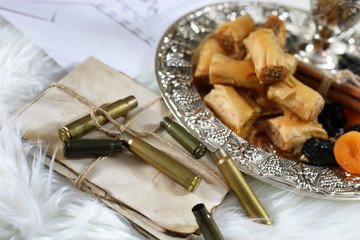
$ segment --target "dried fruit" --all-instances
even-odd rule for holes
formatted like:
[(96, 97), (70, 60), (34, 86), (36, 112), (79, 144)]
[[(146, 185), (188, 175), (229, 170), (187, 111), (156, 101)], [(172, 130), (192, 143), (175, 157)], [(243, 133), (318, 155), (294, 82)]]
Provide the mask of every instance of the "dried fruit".
[(351, 131), (344, 134), (338, 138), (335, 144), (334, 148), (334, 152), (335, 158), (338, 164), (346, 171), (350, 173), (356, 174), (360, 174), (360, 132), (356, 131)]
[(335, 159), (334, 153), (333, 152), (334, 146), (334, 142), (330, 140), (318, 138), (311, 138), (305, 142), (302, 149), (302, 153), (306, 156), (311, 164), (318, 166), (336, 166), (338, 165)]
[(356, 125), (355, 125), (347, 129), (346, 129), (345, 133), (348, 132), (352, 131), (356, 131), (360, 132), (360, 124)]
[(344, 108), (344, 114), (346, 118), (346, 127), (349, 127), (360, 124), (360, 114), (351, 110), (347, 108)]
[(323, 128), (327, 131), (329, 137), (333, 137), (336, 138), (342, 134), (346, 125), (346, 119), (344, 113), (343, 107), (337, 104), (333, 103), (326, 103), (323, 109), (318, 118), (318, 122), (322, 124)]

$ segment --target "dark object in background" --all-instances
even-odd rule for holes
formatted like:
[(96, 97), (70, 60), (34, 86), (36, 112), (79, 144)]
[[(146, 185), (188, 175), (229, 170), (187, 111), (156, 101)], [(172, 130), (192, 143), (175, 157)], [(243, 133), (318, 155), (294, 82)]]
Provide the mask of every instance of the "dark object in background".
[(323, 128), (327, 131), (329, 137), (333, 137), (336, 138), (340, 136), (344, 131), (344, 129), (346, 125), (346, 119), (344, 113), (343, 107), (335, 103), (326, 103), (322, 111), (319, 115), (318, 120), (318, 122), (322, 124)]
[(218, 228), (215, 222), (210, 214), (207, 210), (204, 204), (200, 203), (192, 207), (192, 211), (196, 219), (196, 221), (203, 235), (206, 240), (224, 240), (224, 238)]
[(347, 54), (346, 53), (338, 56), (339, 60), (338, 64), (340, 69), (348, 69), (354, 73), (355, 74), (360, 75), (360, 58), (357, 57), (353, 55)]
[(352, 131), (356, 131), (360, 132), (360, 124), (352, 126), (350, 128), (346, 129), (344, 133)]
[(170, 119), (169, 117), (165, 117), (161, 122), (160, 124), (175, 140), (179, 143), (191, 154), (197, 159), (201, 158), (206, 152), (206, 147), (197, 139), (192, 135), (185, 129), (175, 122)]
[(72, 157), (95, 156), (99, 156), (104, 155), (102, 156), (108, 155), (112, 153), (121, 152), (123, 144), (121, 140), (103, 139), (74, 139), (67, 142), (64, 140), (64, 150), (63, 155), (66, 157)]
[(330, 140), (318, 138), (312, 138), (308, 140), (307, 140), (304, 145), (302, 149), (303, 154), (307, 157), (310, 163), (317, 166), (338, 166), (333, 151), (335, 142), (334, 142)]

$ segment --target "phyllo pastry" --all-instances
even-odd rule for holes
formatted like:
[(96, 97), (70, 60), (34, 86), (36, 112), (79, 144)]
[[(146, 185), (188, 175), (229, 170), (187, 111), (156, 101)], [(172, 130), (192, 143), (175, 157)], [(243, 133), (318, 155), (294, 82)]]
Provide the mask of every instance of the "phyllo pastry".
[(248, 15), (243, 15), (238, 17), (233, 21), (229, 21), (218, 25), (218, 29), (215, 33), (215, 36), (220, 45), (221, 45), (228, 55), (230, 55), (235, 58), (240, 59), (245, 56), (246, 52), (242, 42), (244, 38), (248, 36), (249, 33), (253, 31), (255, 27), (255, 23), (253, 19)]
[(262, 86), (255, 91), (254, 91), (252, 96), (254, 100), (261, 109), (261, 116), (276, 115), (281, 114), (283, 111), (283, 107), (279, 104), (272, 100), (270, 100), (267, 96), (267, 94), (268, 86), (263, 85), (265, 86)]
[(281, 47), (283, 48), (285, 46), (286, 40), (286, 26), (285, 22), (281, 20), (278, 16), (274, 15), (270, 15), (267, 20), (262, 27), (272, 29), (275, 34)]
[(203, 44), (200, 48), (197, 61), (196, 68), (194, 74), (194, 78), (208, 77), (209, 71), (209, 67), (212, 57), (212, 53), (224, 54), (224, 51), (217, 41), (213, 38), (208, 38)]
[(238, 60), (222, 55), (218, 54), (214, 54), (211, 61), (210, 65), (209, 74), (209, 78), (210, 84), (216, 84), (231, 85), (235, 87), (247, 88), (252, 89), (256, 89), (260, 87), (259, 81), (256, 76), (254, 66), (251, 60), (243, 61), (245, 60)]
[(247, 137), (249, 130), (251, 126), (259, 116), (259, 112), (252, 106), (247, 102), (245, 98), (240, 95), (234, 88), (230, 86), (218, 85), (214, 85), (214, 87), (204, 98), (204, 102), (214, 113), (221, 121), (238, 135), (243, 138)]
[(294, 75), (296, 71), (298, 63), (298, 59), (293, 55), (288, 53), (285, 53), (286, 60), (290, 71), (290, 75)]
[(311, 121), (309, 122), (303, 121), (294, 116), (289, 115), (285, 115), (281, 116), (267, 120), (265, 124), (265, 130), (268, 137), (275, 146), (284, 151), (289, 152), (296, 154), (300, 152), (302, 147), (306, 140), (316, 137), (327, 139), (327, 133), (317, 121)]
[(255, 72), (261, 84), (270, 84), (275, 83), (281, 81), (285, 79), (290, 75), (290, 71), (288, 65), (284, 52), (277, 39), (273, 31), (269, 29), (262, 28), (249, 34), (249, 36), (243, 41), (253, 61), (255, 68)]
[(305, 85), (295, 78), (295, 77), (291, 76), (283, 81), (269, 86), (267, 93), (268, 98), (276, 102), (299, 117), (301, 119), (305, 121), (310, 121), (317, 120), (317, 118), (324, 106), (325, 102), (322, 96), (316, 91)]

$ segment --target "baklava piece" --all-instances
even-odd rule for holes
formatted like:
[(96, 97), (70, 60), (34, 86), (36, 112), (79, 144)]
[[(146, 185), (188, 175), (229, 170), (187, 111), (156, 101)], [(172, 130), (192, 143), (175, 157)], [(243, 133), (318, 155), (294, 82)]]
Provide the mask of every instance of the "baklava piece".
[(246, 54), (246, 52), (242, 42), (244, 38), (248, 36), (249, 33), (253, 31), (255, 27), (255, 23), (253, 19), (248, 15), (243, 15), (238, 17), (233, 21), (229, 21), (218, 25), (218, 30), (214, 33), (216, 38), (219, 43), (226, 52), (229, 55), (234, 58), (239, 59), (243, 58)]
[(261, 112), (261, 116), (276, 115), (281, 114), (283, 111), (283, 107), (279, 104), (274, 101), (269, 99), (267, 96), (267, 92), (268, 86), (262, 86), (256, 90), (253, 94), (253, 97), (258, 106), (262, 109)]
[(194, 74), (195, 79), (196, 78), (200, 78), (204, 77), (207, 78), (209, 74), (209, 66), (212, 58), (212, 54), (216, 53), (219, 54), (225, 54), (224, 50), (222, 48), (216, 40), (216, 39), (212, 38), (208, 38), (200, 48), (199, 51), (196, 67)]
[(214, 54), (210, 63), (209, 80), (211, 85), (217, 84), (230, 85), (236, 87), (247, 88), (252, 89), (256, 89), (260, 87), (259, 81), (256, 76), (254, 66), (252, 61), (236, 60), (223, 55)]
[(305, 121), (312, 121), (317, 120), (317, 118), (324, 106), (325, 102), (321, 95), (316, 91), (305, 85), (295, 78), (295, 77), (291, 76), (283, 81), (269, 86), (267, 93), (268, 98), (276, 102), (282, 106), (289, 111), (295, 114), (301, 119)]
[(308, 139), (316, 137), (327, 139), (327, 133), (322, 127), (322, 125), (315, 121), (306, 122), (301, 120), (294, 116), (285, 115), (281, 116), (267, 120), (265, 124), (265, 130), (268, 137), (272, 143), (280, 149), (287, 152), (296, 154), (300, 153), (301, 149), (303, 145)]
[(277, 38), (279, 43), (282, 48), (285, 46), (286, 40), (286, 26), (285, 22), (281, 20), (278, 16), (274, 15), (270, 15), (268, 19), (264, 24), (263, 26), (264, 28), (268, 28), (272, 30)]
[(214, 85), (214, 87), (204, 98), (205, 103), (214, 113), (221, 121), (238, 135), (243, 138), (246, 138), (248, 133), (251, 126), (255, 121), (258, 118), (259, 114), (234, 88), (230, 86), (218, 85)]
[(294, 55), (287, 53), (285, 53), (286, 60), (290, 71), (290, 75), (294, 75), (295, 73), (297, 68), (298, 60)]
[(255, 72), (261, 84), (271, 84), (282, 81), (287, 78), (290, 74), (290, 72), (286, 58), (283, 50), (279, 44), (277, 38), (272, 30), (263, 28), (253, 32), (243, 41), (250, 55), (255, 67)]
[(237, 88), (235, 88), (235, 89), (241, 97), (243, 97), (246, 101), (253, 109), (256, 113), (257, 117), (258, 115), (259, 117), (262, 110), (261, 108), (256, 102), (253, 98), (251, 91), (247, 91), (247, 89)]

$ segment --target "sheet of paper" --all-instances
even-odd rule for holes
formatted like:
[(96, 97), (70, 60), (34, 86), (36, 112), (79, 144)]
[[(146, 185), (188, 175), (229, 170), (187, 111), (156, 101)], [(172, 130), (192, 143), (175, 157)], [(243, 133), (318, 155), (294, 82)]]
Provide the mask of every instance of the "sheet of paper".
[(24, 2), (21, 0), (0, 0), (0, 9), (11, 12), (38, 19), (47, 21), (51, 21), (55, 14), (58, 8), (58, 4), (51, 4), (29, 3)]
[(22, 0), (22, 2), (27, 3), (47, 3), (54, 4), (52, 3), (61, 4), (87, 4), (95, 2), (98, 2), (102, 0)]
[[(13, 2), (20, 9), (33, 4), (37, 6), (49, 7), (50, 9), (45, 11), (51, 12), (51, 7), (59, 6), (51, 21), (42, 21), (37, 17), (32, 17), (19, 11), (15, 12), (10, 10), (0, 9), (0, 14), (13, 24), (26, 35), (33, 39), (38, 46), (42, 48), (58, 63), (69, 72), (76, 66), (90, 56), (94, 56), (106, 64), (135, 78), (144, 73), (153, 72), (155, 54), (158, 41), (169, 26), (180, 17), (193, 10), (209, 4), (222, 1), (220, 0), (178, 0), (174, 1), (162, 0), (134, 0), (130, 1), (122, 0), (109, 0), (105, 1), (95, 0), (25, 0)], [(307, 1), (300, 1), (294, 6), (306, 8)], [(287, 4), (287, 0), (278, 0), (278, 4)]]

